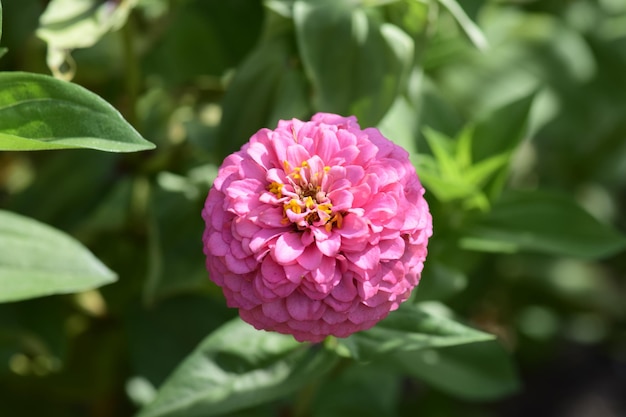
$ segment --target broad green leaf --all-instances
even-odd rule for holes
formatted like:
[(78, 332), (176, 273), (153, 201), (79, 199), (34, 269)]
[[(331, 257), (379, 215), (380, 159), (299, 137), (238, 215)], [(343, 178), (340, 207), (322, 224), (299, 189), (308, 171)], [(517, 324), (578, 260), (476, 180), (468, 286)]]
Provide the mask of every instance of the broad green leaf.
[(0, 150), (10, 150), (14, 151), (74, 148), (86, 148), (114, 152), (130, 152), (155, 148), (153, 144), (145, 140), (121, 115), (118, 111), (101, 98), (78, 85), (58, 80), (50, 76), (18, 72), (0, 73)]
[(479, 218), (475, 224), (470, 226), (460, 244), (468, 249), (509, 253), (520, 250), (591, 259), (598, 259), (618, 253), (626, 248), (626, 237), (606, 225), (601, 223), (584, 210), (572, 199), (565, 195), (543, 191), (509, 191), (494, 203), (492, 210)]
[(299, 343), (289, 336), (271, 332), (259, 331), (237, 318), (227, 323), (208, 336), (198, 347), (175, 371), (160, 389), (155, 400), (140, 412), (139, 417), (208, 417), (246, 408), (286, 396), (328, 371), (336, 362), (336, 355), (322, 347)]
[(95, 288), (115, 281), (116, 275), (105, 266), (77, 241), (61, 232), (34, 220), (11, 212), (0, 211), (0, 302), (13, 301), (54, 294), (77, 292)]
[(476, 330), (459, 323), (448, 317), (446, 309), (438, 303), (428, 303), (416, 304), (406, 303), (370, 330), (356, 333), (346, 339), (337, 339), (338, 349), (345, 351), (346, 349), (356, 358), (363, 359), (402, 352), (413, 351), (438, 347), (468, 344), (493, 339), (493, 335)]
[(508, 354), (497, 341), (493, 340), (466, 345), (446, 347), (438, 349), (431, 349), (414, 352), (400, 352), (385, 359), (396, 364), (400, 369), (419, 380), (448, 393), (459, 397), (474, 400), (490, 400), (499, 398), (513, 393), (519, 389), (520, 385), (515, 368)]
[(388, 111), (406, 80), (413, 58), (413, 40), (397, 26), (381, 22), (374, 9), (367, 10), (348, 0), (319, 2), (310, 0), (299, 0), (294, 3), (293, 11), (297, 42), (304, 67), (313, 87), (313, 106), (316, 111), (327, 111), (346, 115), (351, 114), (356, 115), (362, 125), (369, 126), (376, 125)]
[(479, 27), (471, 20), (457, 0), (438, 0), (450, 13), (456, 20), (467, 36), (478, 49), (483, 51), (488, 49), (489, 45), (485, 36)]

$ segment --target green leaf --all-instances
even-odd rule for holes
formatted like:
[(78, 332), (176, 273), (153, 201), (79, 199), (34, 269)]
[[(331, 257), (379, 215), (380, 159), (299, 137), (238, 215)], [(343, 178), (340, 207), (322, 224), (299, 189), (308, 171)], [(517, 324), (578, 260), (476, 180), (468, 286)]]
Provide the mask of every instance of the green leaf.
[(513, 393), (519, 389), (520, 385), (515, 368), (509, 356), (496, 340), (466, 345), (424, 350), (417, 352), (400, 352), (386, 359), (393, 363), (405, 372), (423, 382), (448, 393), (462, 398), (474, 400), (490, 400), (499, 398)]
[(468, 327), (457, 322), (447, 316), (447, 311), (443, 305), (436, 303), (428, 303), (414, 304), (406, 303), (370, 330), (356, 333), (346, 339), (337, 339), (338, 349), (350, 352), (352, 356), (361, 359), (401, 352), (414, 351), (436, 347), (459, 345), (494, 339), (494, 336)]
[(406, 80), (413, 58), (413, 40), (397, 26), (381, 22), (373, 9), (367, 10), (350, 1), (323, 2), (299, 0), (295, 2), (293, 11), (297, 42), (305, 70), (313, 86), (313, 103), (315, 110), (356, 115), (362, 125), (369, 126), (376, 125), (388, 111)]
[(271, 37), (260, 44), (237, 70), (223, 100), (223, 114), (218, 133), (220, 151), (225, 156), (238, 149), (259, 129), (265, 127), (275, 127), (278, 118), (307, 117), (310, 113), (307, 97), (307, 86), (303, 76), (295, 64), (296, 53), (292, 43), (292, 33), (288, 31)]
[(104, 100), (80, 86), (43, 75), (19, 72), (0, 73), (0, 150), (10, 150), (14, 151), (74, 148), (86, 148), (114, 152), (130, 152), (151, 149), (155, 146), (146, 140), (129, 124), (125, 121), (119, 112)]
[(478, 49), (483, 51), (488, 49), (489, 45), (485, 36), (479, 27), (471, 20), (462, 7), (456, 0), (438, 0), (450, 13), (455, 19), (465, 33), (475, 46)]
[[(124, 25), (130, 12), (139, 0), (122, 0), (114, 3), (97, 0), (51, 0), (40, 18), (40, 24), (36, 33), (38, 37), (45, 41), (48, 45), (47, 63), (54, 74), (64, 78), (66, 75), (65, 64), (73, 62), (69, 56), (69, 52), (74, 49), (90, 47), (97, 43), (104, 35), (110, 31), (119, 29)], [(71, 68), (67, 79), (72, 79), (74, 68)]]
[(161, 387), (155, 400), (139, 413), (139, 417), (206, 417), (231, 412), (267, 402), (288, 395), (328, 371), (336, 362), (337, 356), (320, 346), (311, 347), (307, 344), (299, 343), (289, 336), (271, 332), (259, 331), (237, 318), (227, 323), (208, 336)]
[(116, 275), (105, 266), (77, 241), (61, 232), (27, 217), (5, 211), (0, 211), (0, 289), (0, 302), (13, 301), (54, 294), (76, 292), (91, 289), (115, 281)]
[(536, 95), (536, 90), (501, 106), (480, 119), (476, 124), (474, 131), (474, 140), (472, 146), (472, 153), (476, 162), (494, 156), (513, 151), (519, 144), (524, 137), (531, 108)]
[(626, 249), (626, 237), (606, 225), (601, 223), (584, 210), (572, 199), (565, 195), (543, 191), (509, 191), (494, 203), (492, 210), (478, 219), (476, 223), (468, 228), (464, 237), (460, 242), (461, 246), (468, 249), (509, 253), (520, 250), (591, 259), (604, 258)]
[(382, 134), (389, 139), (406, 150), (412, 155), (417, 152), (417, 123), (415, 115), (416, 111), (408, 100), (403, 96), (399, 96), (390, 109), (381, 121), (378, 126)]
[(467, 277), (462, 271), (449, 266), (433, 259), (429, 259), (424, 268), (419, 285), (416, 289), (415, 301), (438, 300), (442, 300), (457, 294), (466, 288), (467, 284)]
[(314, 399), (308, 411), (312, 417), (370, 417), (395, 416), (402, 388), (401, 382), (394, 370), (375, 364), (354, 364), (346, 369), (336, 376), (325, 381), (320, 387), (318, 394)]

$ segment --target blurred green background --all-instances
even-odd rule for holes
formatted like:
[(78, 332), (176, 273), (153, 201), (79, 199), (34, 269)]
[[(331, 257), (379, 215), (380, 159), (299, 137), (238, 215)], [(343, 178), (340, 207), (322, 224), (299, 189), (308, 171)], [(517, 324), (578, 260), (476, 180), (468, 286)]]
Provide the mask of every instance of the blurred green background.
[(154, 151), (120, 156), (85, 150), (0, 153), (0, 208), (27, 215), (74, 235), (120, 277), (116, 283), (82, 293), (0, 304), (0, 416), (130, 416), (153, 396), (156, 388), (204, 336), (237, 313), (226, 308), (220, 291), (207, 278), (201, 246), (203, 201), (222, 159), (261, 127), (274, 127), (279, 118), (307, 118), (317, 110), (357, 115), (362, 127), (375, 126), (410, 152), (426, 189), (436, 228), (416, 300), (442, 302), (463, 322), (497, 335), (518, 369), (522, 386), (512, 393), (479, 349), (448, 350), (450, 368), (429, 372), (426, 352), (421, 363), (410, 362), (424, 378), (409, 378), (399, 355), (394, 369), (389, 363), (351, 368), (318, 389), (311, 410), (299, 415), (288, 398), (232, 416), (477, 416), (615, 417), (626, 415), (626, 240), (626, 0), (453, 1), (403, 0), (321, 1), (257, 0), (4, 0), (1, 70), (57, 74), (89, 89), (113, 104), (144, 137), (158, 145)]

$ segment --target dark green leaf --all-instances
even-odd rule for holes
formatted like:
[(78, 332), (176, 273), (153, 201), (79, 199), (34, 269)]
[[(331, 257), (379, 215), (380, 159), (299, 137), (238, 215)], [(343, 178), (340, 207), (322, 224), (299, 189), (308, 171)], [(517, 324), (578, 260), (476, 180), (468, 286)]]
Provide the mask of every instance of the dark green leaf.
[(416, 300), (422, 301), (431, 300), (442, 300), (458, 293), (467, 287), (467, 276), (461, 271), (444, 264), (433, 259), (429, 259), (425, 266), (419, 285), (416, 289)]
[(537, 92), (532, 92), (505, 105), (495, 110), (478, 122), (475, 127), (472, 153), (475, 161), (481, 161), (490, 157), (514, 150), (519, 144), (524, 137), (531, 108)]
[(388, 367), (354, 364), (335, 377), (324, 382), (321, 386), (311, 406), (313, 417), (369, 417), (394, 416), (401, 391), (400, 380), (395, 372)]
[(278, 118), (304, 117), (308, 116), (307, 87), (299, 68), (295, 64), (295, 52), (291, 38), (292, 34), (288, 32), (270, 38), (257, 47), (238, 69), (226, 93), (223, 103), (223, 115), (218, 135), (220, 141), (219, 146), (224, 156), (239, 149), (258, 129), (265, 127), (274, 128)]
[(31, 219), (6, 211), (0, 211), (0, 289), (0, 302), (12, 301), (60, 293), (69, 293), (91, 289), (114, 281), (116, 276), (77, 241), (55, 229)]
[(113, 152), (131, 152), (155, 148), (153, 144), (143, 139), (139, 133), (125, 121), (119, 112), (104, 100), (80, 86), (42, 75), (18, 72), (0, 73), (0, 150), (33, 150), (75, 148), (87, 148)]
[(338, 357), (320, 346), (311, 348), (308, 344), (299, 343), (289, 336), (271, 332), (258, 331), (239, 319), (234, 319), (218, 329), (206, 338), (199, 346), (177, 369), (160, 389), (155, 400), (140, 413), (138, 417), (207, 417), (234, 411), (270, 401), (287, 395), (325, 373), (332, 367)]
[(511, 394), (519, 389), (520, 383), (515, 369), (508, 354), (497, 341), (485, 341), (483, 342), (460, 346), (454, 346), (437, 349), (424, 350), (417, 352), (399, 352), (387, 359), (412, 376), (430, 385), (453, 395), (474, 400), (490, 400)]
[(436, 347), (459, 345), (494, 339), (492, 335), (471, 328), (461, 324), (448, 317), (443, 306), (435, 303), (411, 304), (406, 302), (396, 311), (391, 314), (372, 329), (354, 334), (346, 339), (338, 339), (339, 349), (348, 350), (352, 355), (360, 359), (406, 351), (414, 351)]
[[(227, 308), (220, 293), (221, 300), (219, 302), (209, 296), (189, 295), (168, 298), (149, 308), (144, 308), (141, 304), (137, 303), (130, 308), (126, 318), (126, 327), (128, 335), (128, 345), (132, 369), (135, 374), (147, 379), (152, 385), (159, 386), (185, 357), (199, 344), (206, 335), (237, 314), (236, 310)], [(164, 333), (169, 336), (164, 338)], [(193, 321), (188, 319), (194, 317)], [(184, 321), (185, 325), (181, 326)]]
[(519, 250), (593, 259), (602, 258), (626, 249), (626, 238), (610, 227), (601, 223), (584, 210), (572, 199), (565, 195), (543, 191), (509, 191), (493, 204), (492, 211), (486, 214), (467, 230), (466, 235), (460, 242), (462, 246), (468, 249), (502, 252), (513, 252)]
[(313, 101), (315, 110), (356, 115), (364, 126), (376, 125), (392, 105), (406, 79), (413, 57), (413, 41), (409, 36), (395, 25), (380, 23), (373, 11), (354, 6), (354, 2), (344, 0), (335, 2), (318, 2), (309, 0), (294, 2), (294, 19), (298, 44), (304, 67), (313, 85)]

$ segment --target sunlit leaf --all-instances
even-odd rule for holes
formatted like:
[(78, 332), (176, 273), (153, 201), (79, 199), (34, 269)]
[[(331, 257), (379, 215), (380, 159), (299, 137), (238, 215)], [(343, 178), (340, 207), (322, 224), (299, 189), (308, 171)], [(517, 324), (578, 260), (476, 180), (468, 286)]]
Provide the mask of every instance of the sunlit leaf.
[(117, 276), (105, 266), (77, 241), (63, 233), (37, 221), (6, 211), (0, 211), (0, 302), (13, 301), (47, 295), (83, 291), (113, 282)]
[(312, 349), (310, 345), (299, 343), (289, 336), (271, 332), (259, 331), (237, 318), (227, 323), (208, 336), (191, 355), (187, 357), (159, 390), (156, 399), (140, 412), (139, 417), (207, 417), (239, 410), (286, 396), (328, 371), (335, 364), (336, 357), (333, 353), (319, 346)]
[(43, 75), (18, 72), (0, 73), (0, 150), (34, 150), (76, 148), (87, 148), (113, 152), (130, 152), (155, 148), (153, 144), (147, 141), (122, 117), (120, 113), (103, 99), (80, 86)]
[(444, 314), (446, 310), (441, 304), (434, 303), (412, 304), (406, 303), (370, 330), (356, 333), (346, 339), (338, 339), (338, 344), (344, 346), (356, 358), (365, 359), (387, 354), (410, 351), (415, 351), (437, 347), (468, 344), (493, 339), (493, 335), (473, 329), (455, 321)]

